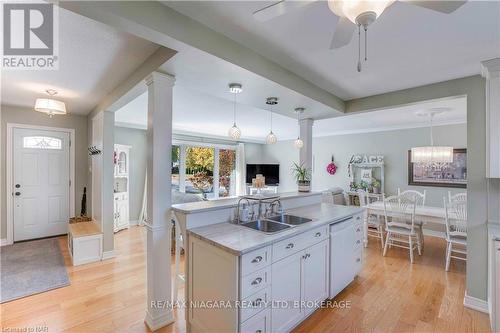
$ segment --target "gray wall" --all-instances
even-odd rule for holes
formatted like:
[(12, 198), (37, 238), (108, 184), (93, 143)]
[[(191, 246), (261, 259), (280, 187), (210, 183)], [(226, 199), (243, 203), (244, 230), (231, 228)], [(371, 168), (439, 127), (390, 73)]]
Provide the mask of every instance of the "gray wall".
[[(429, 128), (416, 128), (390, 131), (333, 136), (313, 138), (313, 157), (314, 163), (312, 189), (320, 190), (334, 187), (349, 188), (348, 165), (350, 159), (353, 154), (384, 155), (385, 159), (385, 193), (390, 195), (396, 194), (398, 188), (404, 189), (427, 190), (426, 204), (441, 207), (443, 203), (443, 196), (447, 196), (450, 189), (453, 193), (462, 192), (466, 189), (457, 189), (434, 187), (408, 186), (407, 177), (407, 152), (411, 147), (428, 145), (430, 141), (430, 133)], [(298, 152), (293, 146), (291, 141), (284, 141), (276, 144), (263, 146), (264, 160), (280, 162), (280, 191), (287, 191), (296, 190), (296, 185), (289, 170), (291, 163), (298, 160)], [(436, 145), (450, 145), (456, 148), (466, 148), (467, 142), (467, 128), (465, 124), (434, 127), (434, 139)], [(331, 175), (326, 172), (326, 165), (330, 162), (333, 153), (338, 169), (336, 175)]]
[[(7, 195), (5, 186), (6, 172), (6, 153), (5, 149), (6, 141), (6, 123), (13, 123), (75, 129), (75, 142), (73, 142), (75, 149), (75, 213), (79, 215), (81, 207), (81, 196), (83, 192), (83, 187), (87, 186), (88, 180), (87, 139), (87, 117), (69, 114), (62, 116), (55, 116), (51, 118), (44, 114), (35, 111), (31, 108), (18, 107), (1, 105), (1, 154), (0, 171), (2, 176), (1, 189), (1, 209), (0, 238), (6, 238), (6, 197)], [(88, 190), (87, 205), (90, 206), (91, 198)]]
[(115, 127), (114, 133), (115, 135), (115, 144), (131, 145), (129, 160), (129, 194), (130, 216), (130, 221), (137, 221), (139, 217), (142, 208), (142, 204), (147, 161), (147, 143), (146, 130), (119, 127)]

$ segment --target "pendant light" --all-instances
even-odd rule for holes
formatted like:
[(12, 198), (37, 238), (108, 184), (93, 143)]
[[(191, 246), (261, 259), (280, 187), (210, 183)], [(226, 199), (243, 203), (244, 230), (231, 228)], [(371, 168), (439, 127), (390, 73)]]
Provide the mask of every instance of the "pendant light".
[(276, 97), (268, 97), (266, 101), (266, 104), (271, 106), (270, 116), (271, 118), (270, 127), (270, 131), (266, 138), (266, 143), (269, 144), (274, 144), (277, 142), (277, 138), (272, 129), (273, 119), (273, 106), (278, 104), (278, 98)]
[(233, 112), (233, 126), (229, 129), (228, 134), (230, 138), (234, 140), (238, 140), (241, 136), (241, 131), (237, 125), (236, 127), (236, 95), (242, 92), (243, 90), (241, 84), (237, 83), (230, 83), (229, 86), (229, 92), (234, 95)]
[(305, 145), (300, 137), (300, 114), (302, 114), (304, 112), (305, 108), (301, 107), (298, 108), (294, 108), (296, 109), (294, 110), (297, 114), (297, 119), (299, 126), (299, 135), (298, 135), (296, 140), (294, 140), (293, 144), (295, 148), (300, 149)]
[(65, 103), (61, 101), (53, 99), (53, 96), (57, 94), (57, 90), (49, 89), (45, 92), (51, 97), (47, 98), (37, 98), (35, 102), (34, 110), (40, 112), (48, 114), (50, 118), (54, 115), (63, 115), (67, 113)]
[(433, 137), (433, 119), (436, 114), (442, 113), (448, 109), (444, 108), (436, 108), (429, 111), (417, 113), (417, 115), (422, 116), (426, 116), (430, 118), (430, 146), (417, 147), (411, 148), (411, 162), (414, 163), (426, 164), (432, 166), (442, 166), (442, 164), (451, 163), (453, 162), (453, 147), (447, 146), (434, 146)]
[(229, 84), (229, 92), (233, 94), (234, 95), (233, 114), (233, 126), (229, 129), (228, 134), (230, 138), (234, 140), (238, 140), (241, 136), (241, 131), (236, 124), (236, 96), (237, 94), (242, 92), (242, 85), (237, 83), (233, 83)]

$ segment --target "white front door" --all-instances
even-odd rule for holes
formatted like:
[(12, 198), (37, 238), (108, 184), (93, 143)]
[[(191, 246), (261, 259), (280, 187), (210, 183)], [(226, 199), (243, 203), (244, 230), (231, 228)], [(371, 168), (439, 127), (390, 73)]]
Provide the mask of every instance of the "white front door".
[(13, 146), (12, 183), (14, 227), (14, 241), (24, 240), (58, 235), (68, 233), (70, 183), (69, 172), (70, 167), (69, 140), (69, 133), (56, 131), (13, 128)]

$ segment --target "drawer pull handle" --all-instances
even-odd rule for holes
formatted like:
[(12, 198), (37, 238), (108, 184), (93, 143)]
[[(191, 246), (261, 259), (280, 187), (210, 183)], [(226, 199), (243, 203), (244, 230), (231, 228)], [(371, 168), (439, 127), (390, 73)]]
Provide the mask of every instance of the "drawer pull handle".
[(260, 298), (256, 299), (256, 300), (252, 302), (252, 306), (259, 306), (261, 304), (262, 300), (263, 299)]
[(321, 236), (321, 232), (317, 232), (315, 235), (315, 237), (320, 237)]
[(360, 244), (360, 240), (356, 240), (358, 241), (355, 243)]
[(358, 229), (355, 231), (360, 232), (361, 231), (360, 228), (356, 228)]
[(289, 243), (286, 247), (286, 249), (291, 249), (295, 246), (294, 245), (293, 243)]
[(358, 216), (356, 218), (357, 220), (361, 220), (359, 219), (362, 217)]
[(357, 257), (356, 262), (360, 262), (361, 260), (362, 259), (358, 258)]
[(263, 256), (258, 256), (251, 261), (253, 263), (257, 263), (261, 262), (263, 258), (261, 257)]
[(305, 254), (303, 257), (303, 259), (306, 259), (310, 257), (310, 254)]
[(255, 333), (262, 333), (262, 330), (256, 330)]
[(262, 282), (262, 278), (261, 277), (257, 277), (259, 278), (254, 279), (251, 284), (252, 285), (258, 285)]

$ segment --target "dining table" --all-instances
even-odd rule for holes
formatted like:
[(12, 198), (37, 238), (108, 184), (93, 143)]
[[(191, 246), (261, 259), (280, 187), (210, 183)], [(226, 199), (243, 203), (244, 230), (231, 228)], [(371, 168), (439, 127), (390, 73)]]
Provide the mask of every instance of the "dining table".
[[(415, 220), (420, 221), (427, 223), (445, 224), (445, 211), (444, 207), (422, 206), (417, 206), (415, 209)], [(367, 215), (375, 215), (384, 216), (384, 205), (383, 201), (375, 201), (365, 206)], [(388, 208), (388, 214), (390, 214), (389, 207)]]

